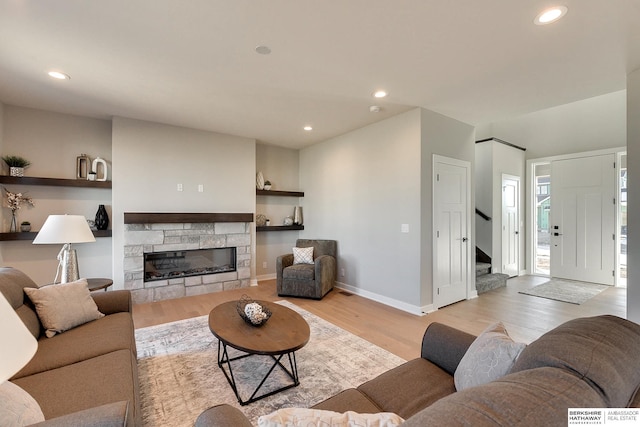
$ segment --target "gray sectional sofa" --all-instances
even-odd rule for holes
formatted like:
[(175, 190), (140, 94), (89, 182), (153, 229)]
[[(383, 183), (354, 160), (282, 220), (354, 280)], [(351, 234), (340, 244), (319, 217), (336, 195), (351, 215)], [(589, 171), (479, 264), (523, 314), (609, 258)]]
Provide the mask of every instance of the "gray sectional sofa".
[[(475, 337), (466, 333), (438, 323), (431, 324), (423, 336), (421, 357), (407, 362), (354, 389), (347, 389), (313, 407), (339, 412), (353, 411), (362, 413), (393, 412), (405, 419), (403, 426), (412, 427), (437, 426), (567, 426), (569, 408), (640, 407), (640, 325), (614, 316), (598, 316), (572, 320), (545, 334), (524, 349), (507, 375), (488, 383), (457, 392), (454, 383), (454, 372)], [(196, 421), (196, 427), (251, 427), (250, 423), (238, 409), (228, 405), (219, 405), (204, 411)]]
[(29, 393), (40, 406), (46, 420), (37, 426), (140, 426), (139, 393), (134, 330), (131, 311), (132, 305), (130, 291), (95, 292), (91, 296), (99, 309), (105, 316), (49, 338), (44, 335), (43, 328), (34, 309), (23, 289), (38, 287), (31, 279), (19, 270), (12, 268), (0, 268), (0, 290), (30, 331), (38, 340), (38, 349), (31, 361), (9, 380)]

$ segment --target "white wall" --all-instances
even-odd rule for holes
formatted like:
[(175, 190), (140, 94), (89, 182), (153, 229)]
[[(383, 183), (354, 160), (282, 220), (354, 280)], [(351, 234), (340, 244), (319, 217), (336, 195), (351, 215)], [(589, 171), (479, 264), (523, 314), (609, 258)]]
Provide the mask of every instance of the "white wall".
[(526, 216), (525, 203), (526, 200), (525, 195), (526, 184), (525, 175), (525, 152), (521, 150), (493, 141), (492, 144), (493, 161), (492, 159), (493, 169), (492, 234), (492, 272), (502, 272), (502, 175), (507, 174), (520, 177), (520, 189), (521, 193), (519, 203), (519, 216), (520, 214), (519, 235), (523, 237), (520, 239), (519, 270), (524, 270), (526, 264), (525, 243), (525, 229), (524, 224)]
[(626, 103), (626, 90), (611, 93), (500, 121), (477, 127), (483, 135), (477, 134), (478, 139), (493, 137), (505, 140), (527, 149), (526, 158), (531, 159), (623, 146), (627, 144)]
[[(5, 105), (2, 123), (2, 154), (20, 155), (31, 161), (32, 165), (26, 169), (25, 175), (29, 176), (74, 179), (75, 175), (76, 156), (84, 152), (92, 158), (101, 157), (111, 162), (111, 125), (109, 121)], [(22, 207), (18, 212), (18, 221), (31, 221), (33, 231), (39, 230), (49, 214), (80, 214), (90, 219), (94, 218), (99, 204), (111, 205), (111, 190), (65, 187), (5, 185), (9, 190), (25, 192), (34, 199), (35, 207)], [(61, 247), (57, 245), (33, 245), (27, 241), (0, 242), (0, 260), (3, 265), (19, 268), (40, 284), (53, 282), (57, 265), (56, 257)], [(76, 245), (80, 274), (85, 277), (112, 277), (111, 238), (97, 238), (96, 242)], [(8, 231), (11, 210), (2, 208), (2, 231)]]
[(421, 310), (425, 312), (432, 310), (433, 298), (433, 223), (432, 219), (433, 207), (432, 184), (433, 172), (433, 155), (435, 154), (469, 162), (471, 166), (470, 177), (471, 204), (470, 208), (469, 241), (469, 293), (475, 292), (475, 279), (473, 266), (475, 257), (475, 225), (473, 219), (475, 202), (474, 183), (475, 132), (474, 127), (426, 109), (421, 109), (421, 217), (421, 251), (420, 264), (421, 296)]
[[(256, 199), (255, 192), (255, 140), (222, 134), (116, 117), (113, 121), (112, 142), (114, 171), (113, 190), (113, 234), (114, 288), (123, 288), (124, 212), (230, 212), (241, 213), (254, 212)], [(197, 192), (198, 184), (204, 184), (204, 192)], [(177, 192), (177, 184), (183, 184), (183, 192)]]
[[(305, 229), (300, 236), (306, 238), (336, 239), (338, 243), (338, 280), (357, 293), (398, 306), (419, 310), (420, 303), (421, 183), (421, 113), (418, 108), (408, 112), (301, 150), (300, 155), (300, 186), (306, 192), (302, 202), (305, 220)], [(400, 229), (402, 223), (410, 225), (410, 233), (401, 233)]]
[[(262, 171), (265, 180), (269, 180), (272, 184), (272, 190), (299, 191), (305, 191), (299, 185), (299, 150), (289, 149), (263, 144), (256, 144), (256, 171)], [(260, 232), (256, 234), (256, 272), (258, 281), (275, 277), (275, 263), (277, 257), (284, 254), (291, 253), (291, 249), (295, 244), (300, 231), (287, 231), (283, 232)], [(292, 216), (294, 206), (302, 203), (303, 199), (287, 197), (267, 196), (256, 196), (256, 214), (265, 214), (271, 221), (271, 225), (282, 225), (285, 217)], [(263, 267), (265, 261), (268, 266)]]
[(627, 154), (628, 180), (631, 184), (628, 189), (628, 234), (627, 261), (628, 269), (627, 292), (627, 318), (635, 322), (640, 323), (640, 279), (640, 68), (627, 76), (627, 129), (628, 133)]

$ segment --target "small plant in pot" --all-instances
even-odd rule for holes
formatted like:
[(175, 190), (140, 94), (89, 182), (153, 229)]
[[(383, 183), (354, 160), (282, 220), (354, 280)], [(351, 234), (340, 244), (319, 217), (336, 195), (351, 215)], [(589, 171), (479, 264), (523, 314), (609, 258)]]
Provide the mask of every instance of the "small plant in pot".
[(2, 156), (2, 160), (9, 166), (10, 170), (10, 176), (15, 176), (20, 177), (24, 176), (24, 169), (28, 167), (32, 163), (23, 157), (11, 155)]
[(268, 180), (264, 182), (264, 190), (270, 190), (272, 185), (270, 181)]
[(20, 228), (22, 232), (27, 232), (31, 231), (31, 223), (28, 221), (24, 221), (20, 223)]

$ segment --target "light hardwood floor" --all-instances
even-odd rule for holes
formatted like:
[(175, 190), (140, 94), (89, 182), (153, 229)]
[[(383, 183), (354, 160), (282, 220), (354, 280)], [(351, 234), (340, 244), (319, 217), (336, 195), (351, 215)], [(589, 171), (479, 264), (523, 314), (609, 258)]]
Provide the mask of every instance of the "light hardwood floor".
[(212, 307), (225, 301), (238, 300), (244, 293), (255, 299), (270, 301), (286, 300), (407, 360), (418, 357), (423, 333), (426, 327), (433, 322), (440, 322), (476, 335), (493, 321), (503, 321), (510, 334), (516, 341), (531, 342), (550, 329), (573, 318), (606, 314), (626, 317), (626, 289), (611, 287), (580, 306), (521, 294), (517, 291), (545, 282), (547, 278), (532, 276), (520, 276), (509, 280), (507, 287), (488, 292), (475, 299), (460, 302), (443, 308), (424, 316), (417, 316), (335, 288), (320, 301), (296, 298), (283, 298), (276, 295), (275, 280), (261, 282), (258, 286), (178, 299), (135, 305), (133, 312), (135, 327), (139, 328), (208, 314)]

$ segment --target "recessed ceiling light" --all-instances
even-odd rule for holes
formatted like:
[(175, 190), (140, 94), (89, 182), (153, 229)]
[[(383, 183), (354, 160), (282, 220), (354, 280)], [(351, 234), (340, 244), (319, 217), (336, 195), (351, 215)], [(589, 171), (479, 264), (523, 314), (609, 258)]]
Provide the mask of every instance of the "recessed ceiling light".
[(542, 12), (535, 18), (534, 23), (537, 25), (544, 25), (552, 23), (558, 20), (564, 16), (568, 11), (567, 7), (563, 6), (557, 6), (552, 8), (547, 9)]
[(69, 80), (70, 78), (71, 77), (67, 74), (61, 72), (55, 71), (49, 71), (48, 74), (50, 77), (61, 80)]
[(263, 55), (267, 55), (271, 53), (271, 49), (267, 46), (263, 45), (258, 45), (257, 47), (256, 45), (255, 51), (259, 54)]
[(373, 96), (376, 98), (383, 98), (387, 96), (387, 92), (383, 90), (379, 90), (375, 92), (374, 92)]
[(313, 130), (312, 126), (307, 125), (306, 127), (305, 125), (303, 129), (306, 131), (311, 131)]

